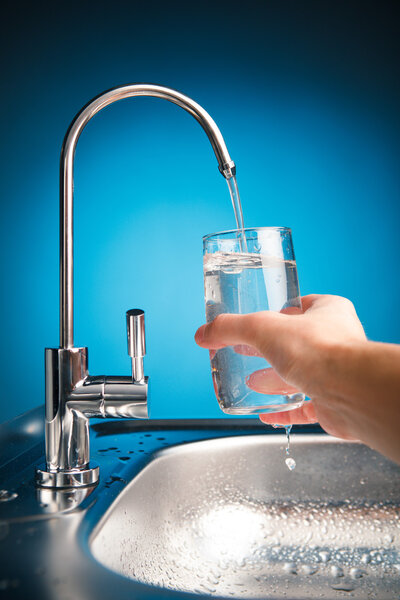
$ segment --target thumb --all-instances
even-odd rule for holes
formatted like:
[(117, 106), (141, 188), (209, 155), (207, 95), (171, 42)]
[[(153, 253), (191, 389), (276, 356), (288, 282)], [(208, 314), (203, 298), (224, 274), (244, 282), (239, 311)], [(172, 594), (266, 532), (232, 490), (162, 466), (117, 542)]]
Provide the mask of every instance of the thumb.
[(249, 324), (248, 315), (228, 314), (220, 314), (211, 322), (202, 326), (196, 331), (195, 340), (198, 345), (204, 348), (213, 349), (217, 349), (236, 344), (246, 344), (249, 339)]
[(268, 311), (241, 315), (237, 314), (220, 314), (211, 322), (200, 327), (195, 334), (195, 340), (197, 344), (204, 348), (215, 349), (242, 344), (248, 345), (263, 351), (268, 343), (268, 338), (273, 339), (273, 336), (277, 333), (276, 329), (282, 324), (277, 322), (282, 315)]

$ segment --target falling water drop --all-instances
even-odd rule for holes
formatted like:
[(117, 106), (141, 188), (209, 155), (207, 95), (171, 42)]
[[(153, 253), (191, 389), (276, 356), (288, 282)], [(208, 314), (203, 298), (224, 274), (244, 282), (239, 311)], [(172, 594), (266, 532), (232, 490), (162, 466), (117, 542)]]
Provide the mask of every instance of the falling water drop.
[(286, 436), (287, 439), (286, 454), (288, 456), (290, 452), (290, 434), (292, 427), (292, 425), (287, 425), (283, 428), (285, 428)]
[(296, 464), (295, 460), (291, 457), (290, 456), (290, 435), (292, 427), (292, 425), (285, 425), (285, 426), (277, 424), (272, 424), (272, 427), (277, 428), (283, 427), (284, 428), (286, 433), (287, 443), (285, 451), (286, 457), (285, 462), (290, 471), (294, 470), (296, 466)]
[(296, 466), (296, 463), (294, 459), (290, 457), (287, 457), (285, 460), (285, 462), (290, 471), (294, 470)]
[(296, 462), (293, 458), (289, 456), (290, 452), (290, 435), (292, 427), (292, 425), (286, 425), (285, 428), (286, 436), (287, 440), (287, 444), (285, 452), (286, 452), (286, 457), (285, 462), (290, 471), (294, 470), (296, 466)]

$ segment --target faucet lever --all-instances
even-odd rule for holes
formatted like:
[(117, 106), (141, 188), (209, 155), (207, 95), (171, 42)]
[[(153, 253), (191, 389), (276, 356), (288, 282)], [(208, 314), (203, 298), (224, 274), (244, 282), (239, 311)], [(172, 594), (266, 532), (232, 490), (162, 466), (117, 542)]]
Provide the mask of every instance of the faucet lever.
[(145, 337), (145, 330), (144, 311), (140, 309), (131, 309), (126, 312), (128, 349), (128, 353), (132, 360), (132, 380), (135, 382), (142, 382), (144, 379), (143, 358), (146, 354)]

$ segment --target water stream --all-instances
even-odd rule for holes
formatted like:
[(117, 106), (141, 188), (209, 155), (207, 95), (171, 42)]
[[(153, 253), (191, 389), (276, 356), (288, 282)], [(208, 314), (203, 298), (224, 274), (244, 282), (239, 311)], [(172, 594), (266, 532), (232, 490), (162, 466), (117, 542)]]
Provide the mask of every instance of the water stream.
[[(244, 229), (244, 223), (242, 207), (237, 183), (235, 175), (229, 179), (227, 181), (233, 207), (239, 239), (240, 249), (243, 252), (247, 252), (247, 246)], [(287, 441), (285, 463), (290, 471), (294, 470), (296, 466), (296, 462), (290, 455), (290, 434), (292, 426), (288, 425), (284, 426), (286, 433)], [(274, 425), (274, 427), (281, 427), (278, 425)]]
[(243, 214), (239, 192), (237, 183), (235, 175), (229, 179), (227, 179), (227, 182), (230, 194), (236, 222), (236, 227), (238, 230), (239, 240), (241, 251), (247, 251), (247, 247), (244, 230), (244, 225)]
[(295, 460), (291, 457), (290, 456), (290, 434), (292, 427), (292, 425), (286, 425), (285, 428), (287, 440), (287, 444), (285, 452), (286, 454), (285, 462), (290, 471), (295, 470), (296, 464)]
[(285, 451), (286, 458), (285, 459), (285, 463), (290, 471), (294, 470), (296, 466), (296, 462), (295, 461), (290, 455), (290, 435), (292, 427), (292, 425), (286, 425), (272, 424), (272, 427), (277, 428), (284, 428), (286, 433), (287, 443)]

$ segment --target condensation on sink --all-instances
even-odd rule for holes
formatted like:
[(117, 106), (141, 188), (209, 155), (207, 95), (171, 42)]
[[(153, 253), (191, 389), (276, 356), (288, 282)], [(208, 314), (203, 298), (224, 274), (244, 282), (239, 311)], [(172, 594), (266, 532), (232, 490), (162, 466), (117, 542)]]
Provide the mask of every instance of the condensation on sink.
[(283, 440), (255, 437), (251, 439), (235, 438), (197, 443), (163, 452), (128, 486), (92, 537), (92, 551), (99, 561), (125, 576), (154, 586), (206, 595), (243, 598), (382, 598), (392, 599), (398, 594), (400, 583), (400, 527), (399, 468), (359, 444), (338, 443), (322, 435), (318, 443), (306, 436), (298, 436), (293, 446), (299, 467), (295, 475), (286, 470), (282, 458)]

